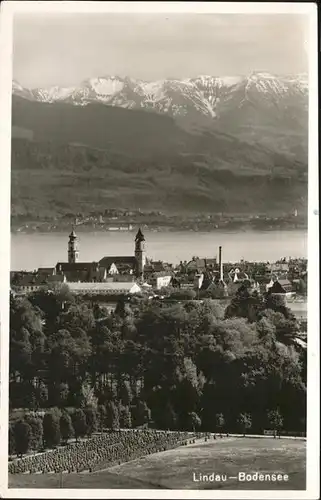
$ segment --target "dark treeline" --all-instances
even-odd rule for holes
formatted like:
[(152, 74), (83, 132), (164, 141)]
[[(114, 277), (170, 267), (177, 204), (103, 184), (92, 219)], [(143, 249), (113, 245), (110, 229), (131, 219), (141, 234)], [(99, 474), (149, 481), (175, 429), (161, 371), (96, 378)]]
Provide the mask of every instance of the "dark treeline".
[[(290, 310), (272, 296), (264, 298), (245, 289), (239, 291), (225, 310), (216, 300), (165, 303), (140, 297), (119, 300), (115, 313), (109, 314), (104, 304), (73, 297), (64, 286), (54, 292), (42, 291), (26, 298), (10, 297), (10, 379), (11, 443), (15, 442), (14, 435), (28, 435), (29, 448), (39, 448), (45, 434), (48, 447), (73, 436), (89, 435), (99, 427), (115, 428), (148, 425), (159, 429), (225, 432), (261, 432), (265, 429), (280, 428), (292, 432), (305, 431), (306, 395), (306, 352), (295, 344), (294, 339), (298, 332), (298, 325)], [(37, 445), (31, 446), (32, 425), (40, 427)], [(27, 413), (41, 410), (42, 414), (41, 424), (34, 422), (37, 418)]]

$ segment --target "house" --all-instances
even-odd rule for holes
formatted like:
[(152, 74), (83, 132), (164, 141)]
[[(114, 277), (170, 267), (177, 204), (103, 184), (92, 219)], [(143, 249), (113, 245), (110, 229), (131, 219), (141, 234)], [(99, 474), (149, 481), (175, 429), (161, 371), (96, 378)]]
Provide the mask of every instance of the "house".
[(48, 278), (43, 279), (43, 283), (49, 285), (66, 283), (67, 280), (65, 275), (63, 274), (59, 275), (53, 275), (46, 277)]
[(217, 259), (215, 258), (205, 258), (193, 257), (191, 261), (187, 262), (184, 266), (187, 273), (199, 273), (206, 270), (215, 270), (217, 267)]
[(107, 272), (105, 268), (94, 262), (58, 262), (56, 266), (56, 271), (57, 275), (65, 274), (67, 282), (81, 282), (104, 281), (107, 275)]
[(56, 275), (44, 276), (40, 275), (36, 272), (31, 272), (29, 273), (17, 274), (12, 284), (13, 289), (18, 293), (24, 295), (36, 292), (49, 286), (55, 284), (62, 283), (66, 282), (66, 277), (63, 275)]
[(45, 277), (52, 276), (56, 275), (56, 268), (54, 267), (45, 267), (43, 268), (38, 268), (37, 273), (40, 276)]
[(284, 261), (280, 262), (270, 263), (267, 264), (267, 270), (271, 273), (281, 273), (279, 272), (287, 273), (289, 270), (289, 263)]
[(203, 280), (204, 279), (203, 274), (197, 274), (193, 275), (193, 274), (188, 275), (184, 274), (186, 275), (174, 275), (172, 278), (171, 283), (170, 283), (172, 287), (177, 288), (184, 290), (192, 290), (201, 288)]
[(256, 284), (257, 289), (262, 293), (266, 293), (271, 286), (272, 286), (274, 282), (277, 278), (273, 278), (270, 276), (256, 274), (251, 277)]
[(68, 287), (72, 293), (79, 295), (120, 295), (130, 295), (138, 293), (142, 291), (140, 286), (136, 283), (130, 282), (74, 282), (72, 283), (68, 283)]
[(152, 274), (148, 281), (148, 283), (158, 290), (164, 287), (166, 287), (170, 285), (172, 278), (172, 273), (171, 273), (167, 271), (159, 271), (161, 272), (156, 272)]
[(144, 272), (144, 273), (163, 272), (167, 272), (172, 271), (172, 265), (166, 262), (160, 261), (161, 260), (157, 261), (148, 260), (145, 265)]
[(115, 263), (113, 262), (112, 262), (106, 266), (102, 266), (101, 269), (104, 269), (105, 274), (109, 275), (115, 275), (119, 274), (119, 271)]
[(17, 273), (14, 278), (12, 284), (13, 290), (21, 294), (25, 294), (32, 293), (38, 291), (41, 287), (41, 282), (37, 276), (36, 272), (27, 272), (21, 274)]
[(102, 258), (99, 262), (99, 266), (106, 269), (107, 274), (135, 274), (137, 265), (135, 256), (109, 256)]
[(241, 282), (245, 280), (248, 280), (249, 278), (248, 274), (242, 271), (238, 268), (232, 268), (229, 272), (228, 274), (231, 282), (232, 281), (235, 283)]
[(288, 280), (283, 279), (279, 279), (275, 281), (271, 287), (269, 287), (269, 293), (274, 294), (276, 294), (286, 296), (291, 296), (295, 294), (293, 287), (290, 281)]

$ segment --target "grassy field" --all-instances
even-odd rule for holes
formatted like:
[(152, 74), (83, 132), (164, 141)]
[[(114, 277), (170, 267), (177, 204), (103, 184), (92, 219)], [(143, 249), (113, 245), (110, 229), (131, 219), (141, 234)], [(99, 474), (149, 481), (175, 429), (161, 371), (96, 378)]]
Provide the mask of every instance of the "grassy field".
[[(258, 490), (281, 489), (294, 490), (305, 489), (305, 475), (306, 445), (305, 440), (263, 438), (247, 438), (230, 437), (205, 442), (200, 440), (194, 444), (155, 454), (101, 471), (90, 474), (64, 474), (62, 488), (87, 488), (160, 489), (227, 489), (232, 490), (245, 489)], [(15, 475), (9, 476), (9, 488), (60, 488), (60, 476), (53, 474), (39, 475)], [(288, 482), (240, 482), (236, 479), (228, 479), (229, 476), (237, 476), (238, 472), (253, 473), (257, 471), (263, 473), (279, 473), (288, 474), (289, 478)], [(193, 474), (209, 474), (213, 472), (227, 476), (226, 482), (194, 482)]]

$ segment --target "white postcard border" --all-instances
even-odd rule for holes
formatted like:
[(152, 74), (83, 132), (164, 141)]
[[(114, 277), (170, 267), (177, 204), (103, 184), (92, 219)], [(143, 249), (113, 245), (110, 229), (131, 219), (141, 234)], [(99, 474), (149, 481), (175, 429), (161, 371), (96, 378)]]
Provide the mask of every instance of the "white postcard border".
[[(1, 180), (0, 185), (0, 232), (1, 236), (0, 255), (0, 317), (1, 339), (0, 354), (1, 383), (0, 404), (0, 495), (10, 498), (152, 498), (174, 498), (195, 499), (199, 498), (242, 499), (260, 498), (265, 499), (313, 499), (319, 497), (319, 361), (319, 246), (318, 242), (319, 226), (318, 173), (318, 92), (317, 31), (317, 5), (312, 2), (272, 2), (268, 3), (208, 2), (118, 2), (20, 1), (5, 1), (1, 3), (0, 20), (0, 108), (1, 112), (0, 133)], [(307, 483), (305, 491), (292, 491), (216, 490), (208, 491), (186, 490), (129, 490), (111, 489), (107, 490), (74, 489), (8, 489), (8, 455), (8, 422), (9, 316), (10, 224), (10, 196), (11, 108), (12, 66), (12, 22), (14, 13), (38, 14), (47, 13), (101, 13), (125, 13), (162, 13), (273, 14), (306, 14), (310, 19), (309, 39), (306, 44), (309, 55), (309, 189), (308, 216), (308, 376), (307, 403)]]

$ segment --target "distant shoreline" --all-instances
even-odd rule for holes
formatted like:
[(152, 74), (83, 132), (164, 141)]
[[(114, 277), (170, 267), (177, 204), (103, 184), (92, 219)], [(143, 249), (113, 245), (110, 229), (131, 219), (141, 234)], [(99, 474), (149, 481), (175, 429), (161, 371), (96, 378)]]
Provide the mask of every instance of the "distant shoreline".
[[(306, 232), (309, 230), (307, 226), (299, 227), (271, 227), (267, 228), (247, 227), (229, 228), (191, 229), (176, 227), (172, 227), (146, 228), (143, 225), (145, 232), (162, 233), (162, 232), (175, 233), (179, 232), (202, 233), (239, 233), (237, 232), (251, 233), (258, 232), (258, 233), (285, 232), (301, 231)], [(71, 225), (67, 227), (48, 230), (27, 230), (11, 229), (11, 235), (26, 235), (41, 234), (45, 235), (52, 234), (66, 234), (70, 229)], [(75, 227), (78, 233), (100, 233), (113, 234), (134, 233), (139, 225), (138, 223), (133, 230), (122, 230), (112, 229), (112, 230), (101, 228), (85, 228), (80, 225), (76, 225)]]

